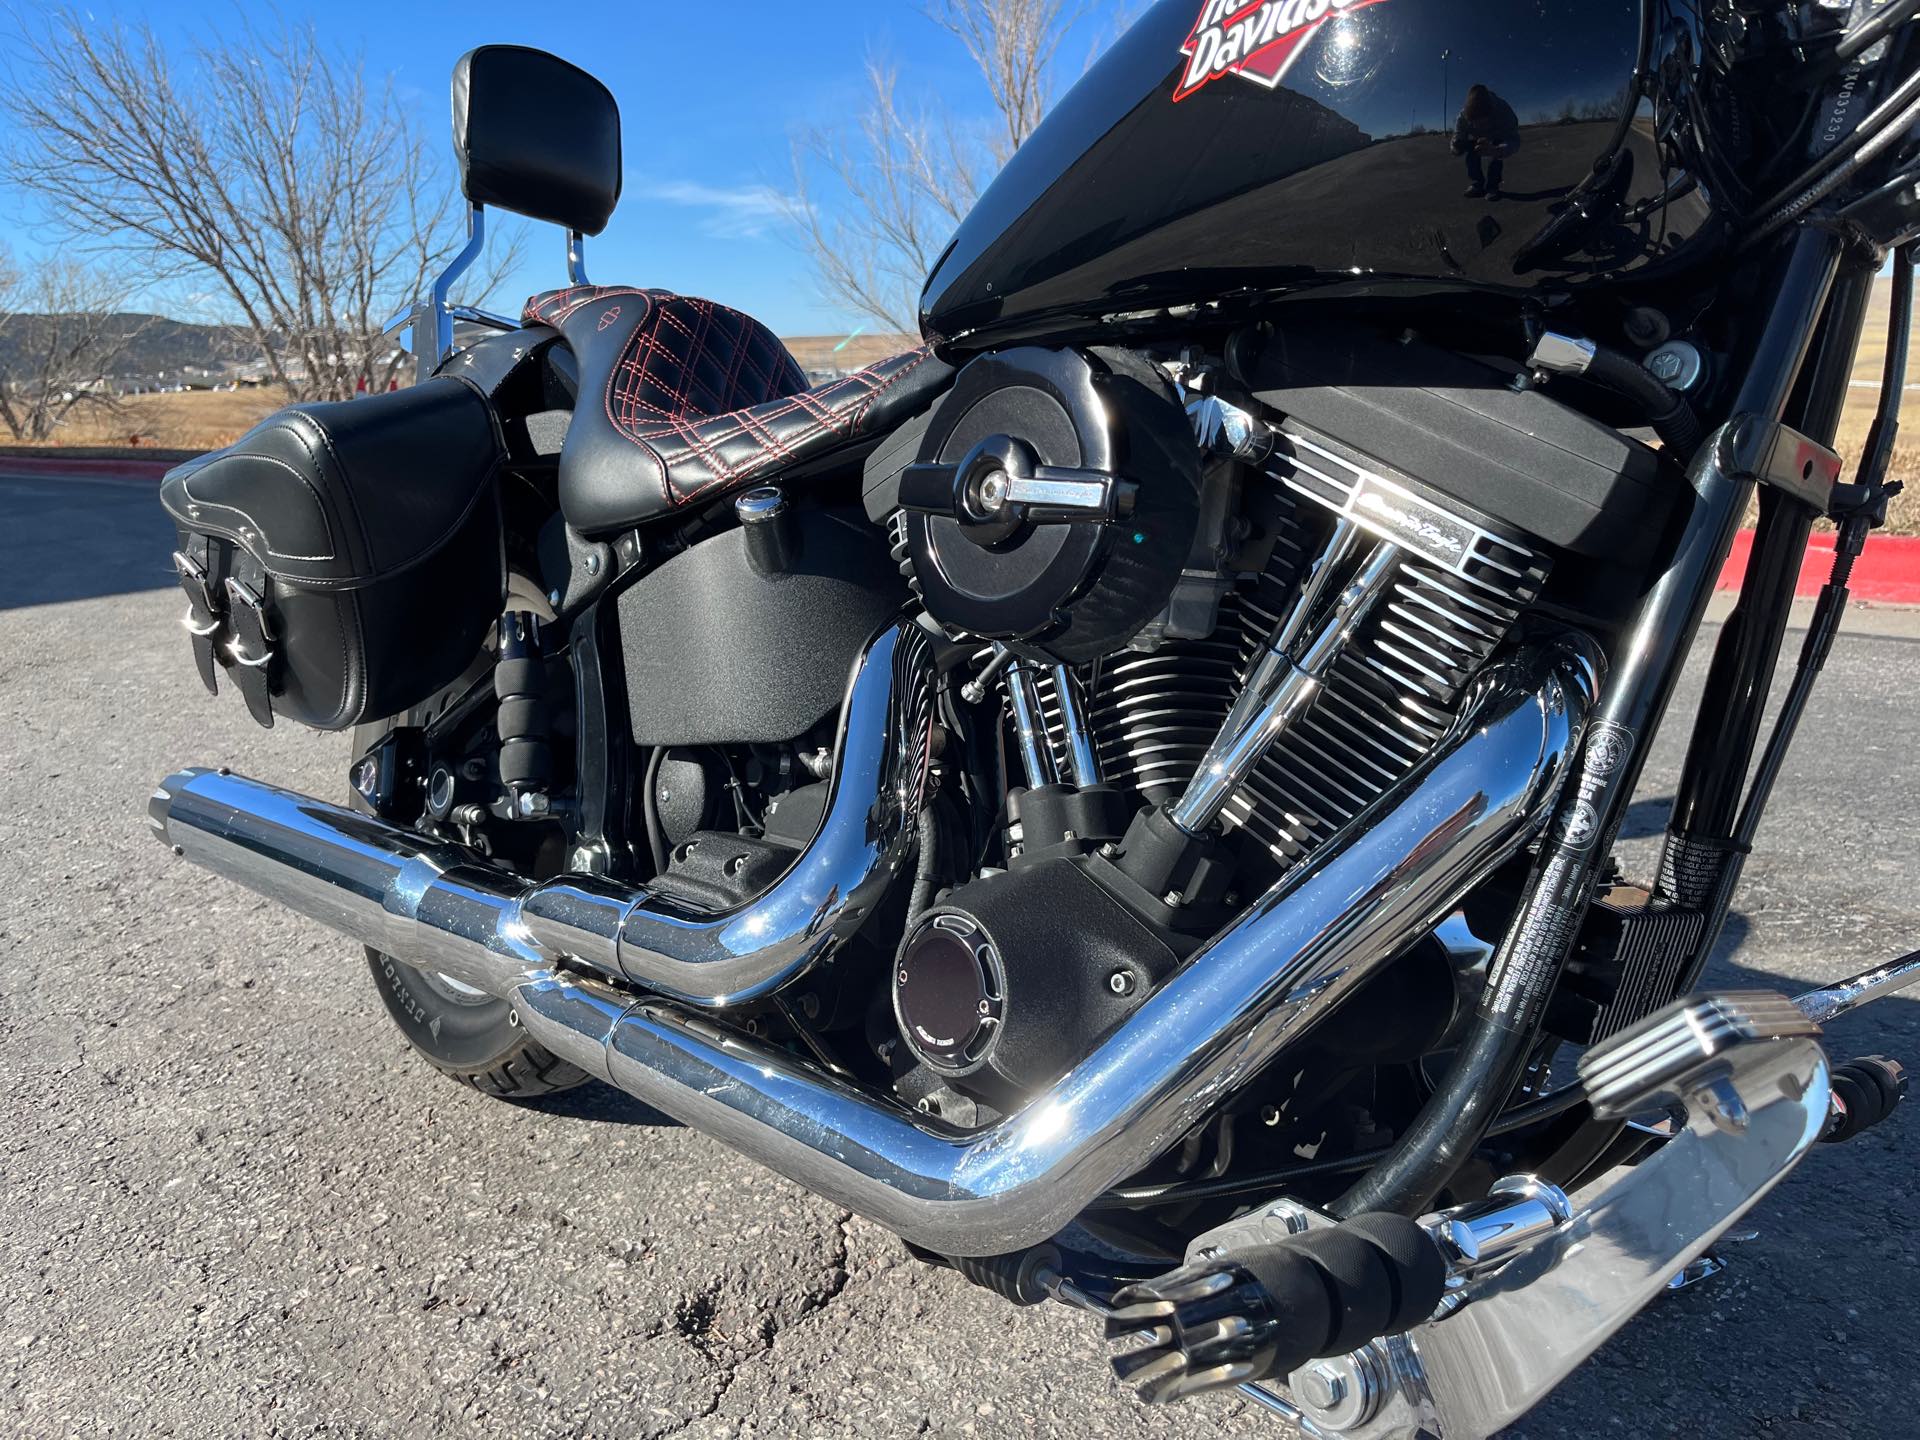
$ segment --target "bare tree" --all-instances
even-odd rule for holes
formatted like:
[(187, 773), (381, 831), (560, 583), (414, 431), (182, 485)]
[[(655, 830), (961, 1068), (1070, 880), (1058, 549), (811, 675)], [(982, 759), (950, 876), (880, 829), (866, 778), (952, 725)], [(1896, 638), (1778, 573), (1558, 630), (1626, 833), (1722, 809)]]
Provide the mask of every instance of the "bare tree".
[[(1049, 105), (1060, 47), (1089, 8), (1078, 0), (928, 0), (920, 13), (959, 39), (985, 80), (994, 115), (988, 125), (967, 124), (934, 100), (902, 103), (897, 68), (878, 59), (868, 61), (869, 98), (852, 131), (812, 131), (801, 136), (795, 146), (792, 216), (826, 298), (895, 331), (917, 329), (916, 296), (933, 262), (986, 183), (1039, 123)], [(823, 196), (815, 177), (824, 179), (830, 193)]]
[(1003, 165), (1043, 118), (1050, 100), (1049, 83), (1056, 55), (1070, 28), (1084, 15), (1087, 6), (1065, 0), (931, 0), (922, 11), (960, 40), (985, 77), (1002, 125), (991, 141), (996, 166)]
[[(6, 178), (37, 196), (52, 221), (69, 234), (140, 257), (155, 281), (184, 280), (213, 290), (218, 306), (256, 346), (269, 376), (301, 399), (346, 398), (361, 385), (383, 389), (401, 363), (379, 326), (408, 302), (464, 240), (440, 145), (427, 145), (387, 83), (370, 83), (361, 66), (323, 49), (312, 28), (255, 29), (195, 46), (180, 71), (148, 27), (103, 26), (74, 10), (60, 10), (25, 36), (20, 58), (0, 83), (0, 110), (12, 123), (0, 159)], [(512, 265), (511, 247), (488, 267), (495, 276)]]
[(35, 267), (30, 274), (14, 264), (8, 254), (0, 250), (0, 423), (14, 440), (35, 443), (47, 441), (63, 423), (82, 414), (116, 410), (121, 402), (111, 383), (151, 318), (121, 313), (126, 287), (102, 272), (68, 258), (57, 258)]

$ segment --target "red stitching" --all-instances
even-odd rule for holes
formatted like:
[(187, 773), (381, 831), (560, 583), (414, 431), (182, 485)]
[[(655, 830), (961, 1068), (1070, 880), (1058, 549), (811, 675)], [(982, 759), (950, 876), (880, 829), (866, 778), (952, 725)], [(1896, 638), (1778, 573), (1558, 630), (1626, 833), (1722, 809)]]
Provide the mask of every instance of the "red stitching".
[[(689, 503), (708, 493), (796, 460), (808, 444), (825, 435), (847, 439), (860, 433), (880, 400), (932, 356), (928, 348), (894, 357), (815, 390), (806, 389), (804, 371), (773, 335), (749, 316), (707, 300), (660, 290), (589, 286), (568, 288), (529, 299), (525, 312), (556, 326), (589, 305), (617, 295), (634, 295), (647, 301), (610, 369), (603, 404), (609, 425), (653, 461), (657, 491), (669, 505)], [(675, 467), (708, 471), (690, 484), (675, 484)], [(743, 443), (752, 449), (734, 461), (725, 452)], [(800, 423), (781, 433), (798, 416)]]
[[(896, 384), (914, 369), (931, 357), (931, 348), (923, 348), (915, 359), (895, 374), (877, 383), (875, 388), (856, 418), (856, 428), (863, 423), (867, 414), (885, 391)], [(870, 369), (877, 372), (881, 367), (877, 365)]]

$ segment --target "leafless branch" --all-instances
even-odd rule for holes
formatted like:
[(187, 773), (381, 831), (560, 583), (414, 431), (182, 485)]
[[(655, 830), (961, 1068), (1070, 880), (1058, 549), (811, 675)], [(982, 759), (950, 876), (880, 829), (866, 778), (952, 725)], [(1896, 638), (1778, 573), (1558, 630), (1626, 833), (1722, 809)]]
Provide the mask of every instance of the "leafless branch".
[(0, 251), (0, 424), (14, 440), (36, 443), (50, 439), (62, 424), (82, 413), (115, 410), (120, 402), (111, 382), (152, 318), (122, 314), (127, 284), (70, 258), (57, 258), (29, 269), (16, 265), (5, 251)]
[(988, 180), (1037, 125), (1047, 109), (1056, 57), (1065, 38), (1090, 7), (1082, 0), (928, 0), (921, 13), (956, 37), (981, 71), (995, 116), (986, 126), (966, 124), (934, 98), (903, 101), (897, 68), (877, 59), (868, 62), (869, 96), (850, 129), (805, 132), (794, 147), (795, 183), (789, 217), (827, 298), (892, 330), (915, 331), (917, 293), (937, 256)]
[(958, 38), (985, 77), (1002, 125), (992, 147), (997, 166), (1004, 163), (1039, 123), (1049, 105), (1049, 78), (1058, 49), (1070, 29), (1089, 11), (1084, 0), (937, 0), (928, 0), (921, 12)]
[(370, 81), (361, 66), (324, 48), (310, 26), (264, 30), (253, 25), (192, 48), (181, 73), (148, 27), (102, 26), (74, 10), (58, 10), (24, 37), (22, 57), (0, 84), (0, 109), (11, 133), (0, 149), (0, 174), (37, 196), (52, 221), (73, 236), (137, 259), (155, 279), (188, 277), (211, 288), (260, 356), (268, 376), (302, 399), (342, 398), (393, 374), (393, 353), (379, 326), (417, 293), (463, 240), (449, 177), (385, 82)]

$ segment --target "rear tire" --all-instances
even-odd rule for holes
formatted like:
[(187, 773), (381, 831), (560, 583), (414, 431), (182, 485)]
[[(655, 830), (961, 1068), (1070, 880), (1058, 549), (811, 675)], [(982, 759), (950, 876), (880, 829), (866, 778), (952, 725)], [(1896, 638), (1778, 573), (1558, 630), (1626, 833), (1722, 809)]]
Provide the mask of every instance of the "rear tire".
[(393, 1019), (414, 1049), (440, 1072), (483, 1093), (502, 1099), (522, 1100), (539, 1098), (573, 1088), (592, 1077), (533, 1041), (519, 1025), (509, 1002), (482, 994), (447, 977), (421, 970), (370, 948), (366, 952), (377, 990)]

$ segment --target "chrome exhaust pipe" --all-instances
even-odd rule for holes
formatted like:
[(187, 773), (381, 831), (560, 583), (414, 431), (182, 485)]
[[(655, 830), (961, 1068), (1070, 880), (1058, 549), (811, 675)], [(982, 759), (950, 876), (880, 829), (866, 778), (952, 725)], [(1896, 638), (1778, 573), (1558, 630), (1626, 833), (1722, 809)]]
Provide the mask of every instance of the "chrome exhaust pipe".
[(185, 771), (164, 781), (149, 807), (156, 831), (177, 853), (404, 961), (488, 989), (494, 959), (504, 956), (533, 967), (571, 958), (614, 978), (696, 1005), (722, 1007), (758, 1000), (799, 978), (853, 933), (899, 871), (924, 795), (928, 772), (935, 675), (930, 641), (917, 627), (903, 622), (876, 635), (856, 663), (841, 716), (830, 797), (819, 832), (792, 867), (755, 901), (729, 912), (696, 914), (638, 887), (595, 876), (569, 875), (539, 885), (478, 862), (472, 852), (323, 802), (221, 772)]
[(1420, 937), (1542, 824), (1567, 770), (1596, 687), (1592, 664), (1558, 647), (1490, 676), (1469, 716), (1416, 772), (1294, 870), (1180, 969), (1094, 1052), (1018, 1113), (982, 1132), (961, 1132), (671, 1004), (625, 996), (551, 975), (522, 978), (511, 997), (530, 1033), (543, 1044), (647, 1103), (916, 1243), (949, 1256), (988, 1256), (1018, 1250), (1054, 1235), (1106, 1190), (1158, 1157), (1389, 960)]
[(1002, 1254), (1049, 1238), (1109, 1187), (1151, 1162), (1445, 913), (1538, 829), (1560, 787), (1595, 690), (1594, 663), (1583, 650), (1553, 645), (1488, 674), (1461, 725), (1407, 778), (1287, 876), (1181, 968), (1089, 1056), (1018, 1113), (981, 1132), (962, 1132), (669, 1001), (633, 995), (555, 971), (550, 947), (571, 956), (608, 930), (600, 889), (567, 880), (585, 925), (531, 896), (561, 897), (557, 886), (532, 886), (360, 814), (232, 777), (193, 771), (171, 778), (154, 799), (155, 825), (182, 854), (392, 954), (510, 999), (531, 1035), (551, 1050), (668, 1114), (919, 1244), (952, 1257)]

